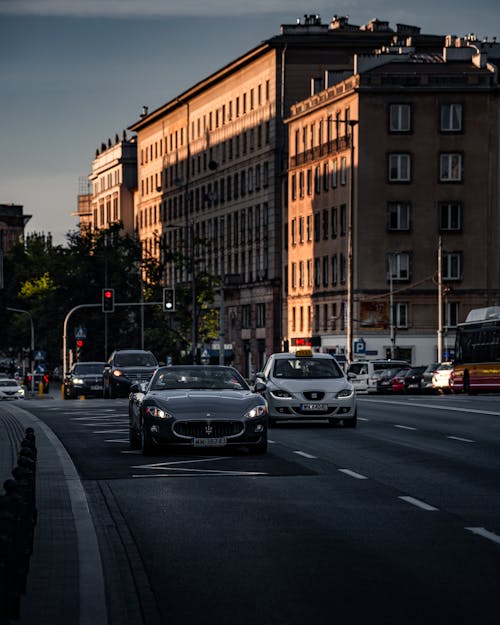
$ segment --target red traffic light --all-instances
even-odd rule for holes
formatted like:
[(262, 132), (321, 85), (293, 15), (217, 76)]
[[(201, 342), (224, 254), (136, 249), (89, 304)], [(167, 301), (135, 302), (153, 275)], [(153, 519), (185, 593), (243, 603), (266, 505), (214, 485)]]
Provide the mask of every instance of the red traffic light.
[(115, 302), (115, 293), (114, 289), (110, 288), (102, 288), (102, 312), (107, 313), (114, 312)]
[(85, 342), (81, 339), (77, 339), (76, 344), (77, 347), (79, 348), (83, 347), (84, 343)]
[(107, 299), (112, 299), (113, 297), (113, 291), (109, 289), (105, 289), (103, 292), (103, 297)]

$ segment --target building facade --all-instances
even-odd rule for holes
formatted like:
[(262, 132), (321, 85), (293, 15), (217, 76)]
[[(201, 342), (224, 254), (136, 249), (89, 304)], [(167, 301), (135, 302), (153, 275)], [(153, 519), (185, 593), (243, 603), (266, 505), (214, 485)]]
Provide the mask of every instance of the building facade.
[(102, 143), (100, 149), (96, 149), (96, 155), (92, 165), (92, 171), (88, 178), (91, 184), (90, 202), (86, 194), (81, 194), (79, 202), (80, 228), (89, 227), (93, 229), (100, 229), (108, 227), (111, 223), (122, 222), (124, 233), (133, 234), (134, 230), (134, 197), (137, 184), (137, 149), (135, 137), (127, 138), (124, 130), (120, 139), (117, 134), (113, 143), (110, 138), (106, 143)]
[(498, 44), (449, 37), (441, 54), (422, 53), (412, 47), (392, 47), (368, 56), (357, 55), (351, 76), (293, 106), (288, 123), (290, 142), (288, 224), (288, 247), (284, 262), (287, 279), (287, 339), (292, 347), (308, 343), (342, 357), (351, 349), (351, 356), (404, 357), (417, 365), (452, 356), (453, 330), (471, 308), (494, 305), (500, 302), (499, 231), (499, 107), (498, 64), (500, 51)]
[(21, 240), (24, 235), (25, 226), (31, 218), (31, 215), (24, 215), (22, 205), (8, 204), (0, 204), (0, 250), (4, 252), (7, 251)]
[[(326, 25), (316, 16), (305, 16), (303, 23), (282, 26), (280, 34), (264, 42), (152, 112), (145, 109), (137, 122), (129, 128), (137, 135), (138, 185), (135, 206), (135, 225), (146, 253), (158, 257), (161, 249), (179, 250), (192, 257), (194, 266), (204, 268), (223, 279), (224, 335), (218, 343), (224, 342), (235, 365), (249, 378), (261, 368), (268, 354), (282, 349), (284, 337), (288, 335), (284, 284), (283, 257), (287, 233), (288, 187), (288, 135), (284, 120), (289, 116), (292, 105), (352, 72), (355, 53), (371, 52), (382, 45), (411, 41), (418, 50), (429, 53), (442, 49), (443, 37), (421, 35), (418, 28), (398, 24), (394, 31), (386, 22), (374, 20), (365, 26), (352, 26), (345, 17), (336, 17)], [(192, 272), (172, 263), (166, 270), (165, 283), (170, 286), (192, 279)]]

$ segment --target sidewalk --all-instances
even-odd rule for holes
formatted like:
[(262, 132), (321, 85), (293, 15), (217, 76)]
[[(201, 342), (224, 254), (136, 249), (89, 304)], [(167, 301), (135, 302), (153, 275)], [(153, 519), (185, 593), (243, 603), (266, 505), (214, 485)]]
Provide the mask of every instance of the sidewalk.
[(11, 472), (17, 461), (17, 456), (26, 428), (31, 426), (35, 431), (37, 451), (36, 496), (38, 520), (36, 525), (26, 593), (21, 599), (20, 619), (10, 621), (0, 621), (0, 625), (7, 623), (23, 625), (106, 625), (107, 620), (102, 567), (94, 528), (81, 482), (72, 461), (58, 438), (44, 423), (27, 411), (30, 402), (0, 402), (0, 490), (3, 495), (3, 483), (12, 477)]

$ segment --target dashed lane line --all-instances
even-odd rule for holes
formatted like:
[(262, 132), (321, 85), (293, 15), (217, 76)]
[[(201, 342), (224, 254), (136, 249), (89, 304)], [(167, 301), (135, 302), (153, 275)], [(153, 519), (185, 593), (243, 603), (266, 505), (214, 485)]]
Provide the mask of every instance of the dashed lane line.
[(302, 451), (297, 450), (292, 453), (294, 453), (301, 456), (305, 458), (312, 459), (317, 459), (317, 457), (315, 456)]
[(338, 469), (338, 471), (356, 479), (368, 479), (368, 477), (348, 469)]
[(445, 437), (446, 438), (459, 441), (462, 442), (470, 443), (474, 443), (475, 441), (470, 439), (449, 435)]
[(438, 511), (439, 509), (425, 502), (410, 496), (400, 496), (397, 498), (404, 501), (421, 509), (428, 511)]
[(417, 428), (409, 426), (402, 425), (398, 424), (394, 424), (395, 429), (396, 428), (415, 431), (417, 430)]
[(489, 531), (482, 527), (465, 527), (464, 529), (489, 540), (497, 544), (500, 544), (500, 536), (494, 533)]

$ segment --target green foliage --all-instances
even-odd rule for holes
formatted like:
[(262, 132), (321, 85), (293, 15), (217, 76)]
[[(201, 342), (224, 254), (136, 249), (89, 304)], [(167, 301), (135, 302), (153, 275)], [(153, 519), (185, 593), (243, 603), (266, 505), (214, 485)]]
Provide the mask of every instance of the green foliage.
[[(27, 315), (9, 311), (5, 307), (26, 311), (33, 319), (35, 331), (35, 349), (46, 351), (50, 367), (62, 363), (62, 338), (64, 323), (67, 317), (67, 348), (75, 349), (74, 332), (77, 326), (84, 325), (88, 333), (82, 351), (82, 360), (105, 360), (114, 348), (125, 347), (150, 349), (163, 361), (168, 354), (177, 362), (191, 349), (192, 307), (191, 283), (176, 285), (176, 313), (164, 313), (159, 305), (140, 306), (141, 294), (144, 302), (161, 302), (165, 267), (161, 262), (143, 253), (140, 242), (135, 238), (121, 233), (121, 224), (117, 223), (106, 229), (75, 231), (67, 234), (67, 246), (53, 246), (50, 238), (43, 235), (33, 235), (23, 244), (19, 244), (6, 253), (4, 266), (5, 288), (1, 294), (0, 307), (2, 330), (0, 337), (0, 352), (19, 354), (30, 345), (30, 328)], [(198, 340), (203, 342), (216, 338), (218, 334), (218, 310), (214, 308), (214, 290), (217, 286), (213, 276), (197, 269), (196, 294)], [(101, 308), (101, 293), (105, 286), (114, 288), (116, 305), (114, 313), (103, 314)], [(184, 268), (191, 264), (183, 255), (164, 248), (159, 256)]]

